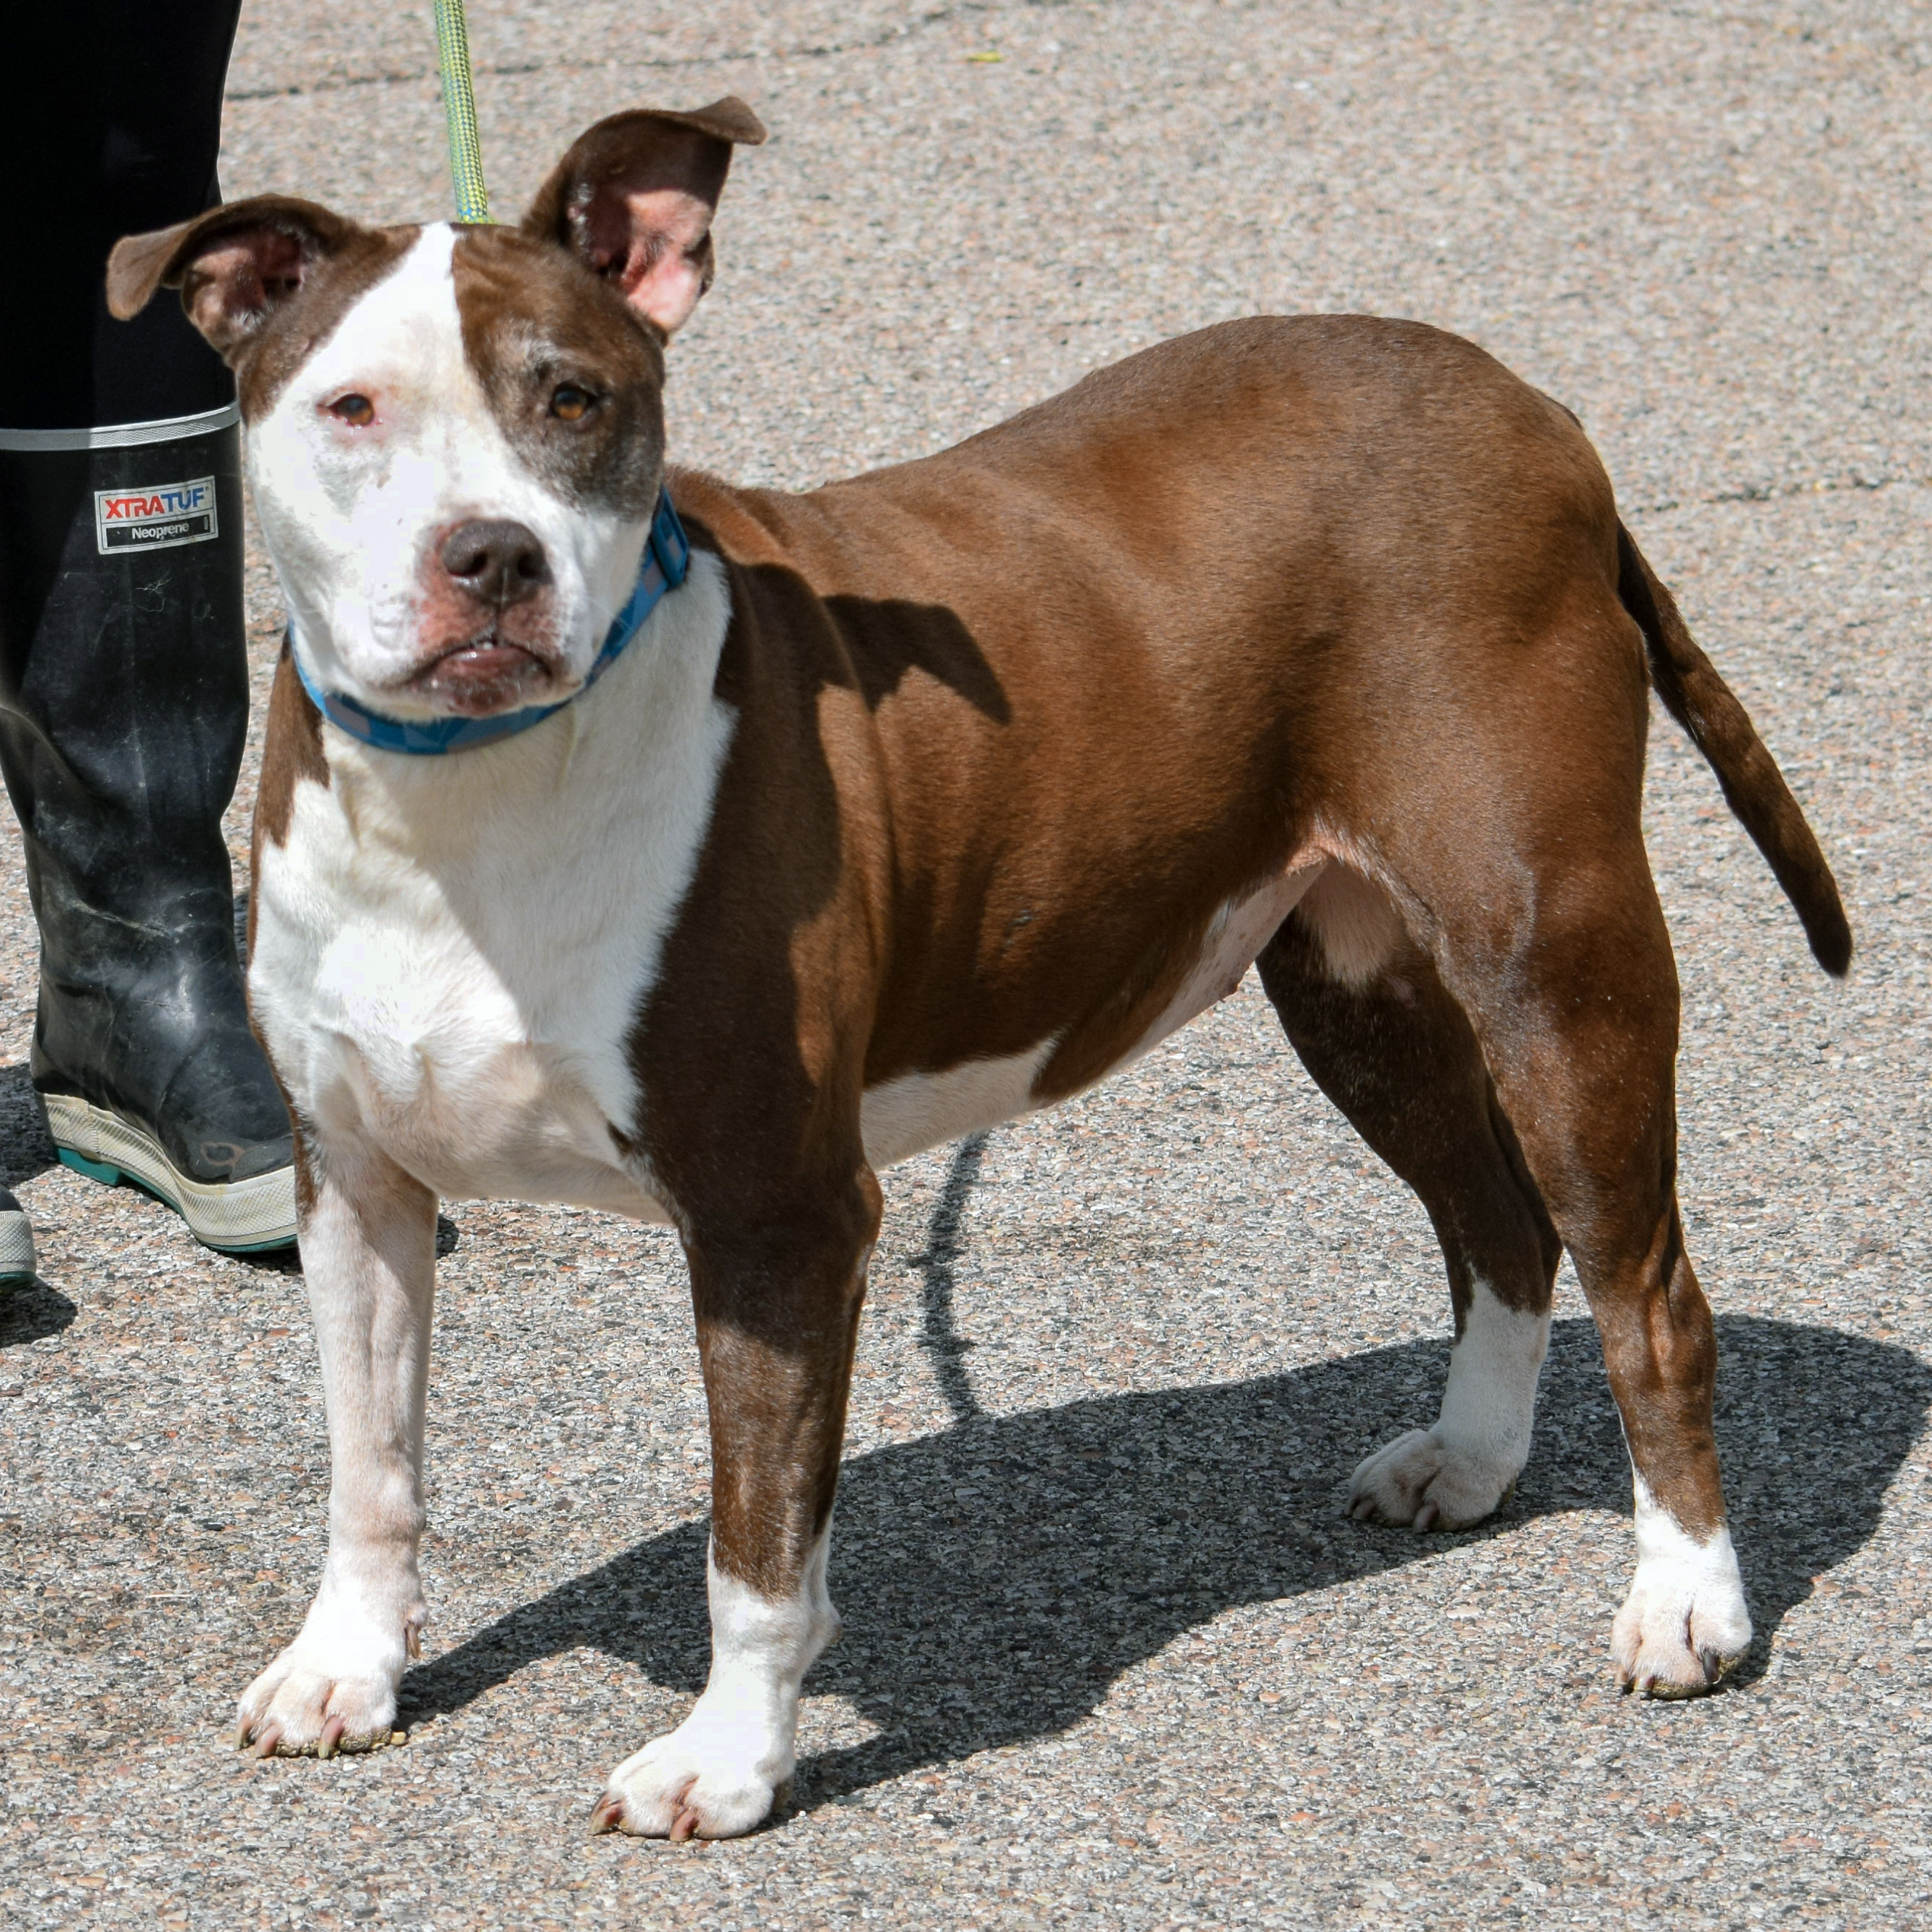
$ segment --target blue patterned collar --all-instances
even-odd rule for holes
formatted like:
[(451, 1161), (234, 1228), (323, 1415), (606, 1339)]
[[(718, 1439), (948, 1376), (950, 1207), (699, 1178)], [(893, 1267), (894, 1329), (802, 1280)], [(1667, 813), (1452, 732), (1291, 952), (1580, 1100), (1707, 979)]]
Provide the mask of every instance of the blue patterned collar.
[(578, 691), (559, 704), (530, 707), (484, 718), (446, 718), (426, 722), (401, 722), (372, 712), (352, 699), (320, 689), (303, 665), (299, 650), (293, 653), (298, 675), (310, 698), (326, 717), (359, 742), (382, 750), (425, 756), (447, 754), (488, 744), (530, 728), (580, 698), (624, 651), (663, 596), (684, 582), (688, 569), (689, 542), (668, 494), (661, 489), (636, 588), (616, 619)]

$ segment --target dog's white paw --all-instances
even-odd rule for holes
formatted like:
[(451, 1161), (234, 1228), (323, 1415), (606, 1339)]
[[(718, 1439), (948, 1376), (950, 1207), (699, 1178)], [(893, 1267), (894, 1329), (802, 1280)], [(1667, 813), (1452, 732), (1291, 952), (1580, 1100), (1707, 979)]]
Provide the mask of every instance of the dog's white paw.
[(1353, 1518), (1396, 1526), (1412, 1525), (1418, 1531), (1460, 1528), (1478, 1522), (1493, 1511), (1512, 1486), (1516, 1472), (1465, 1448), (1444, 1442), (1437, 1430), (1408, 1431), (1362, 1461), (1352, 1477), (1348, 1497), (1348, 1511)]
[(394, 1724), (397, 1677), (341, 1675), (308, 1658), (299, 1644), (292, 1645), (254, 1682), (240, 1702), (236, 1739), (238, 1748), (253, 1748), (260, 1756), (310, 1754), (327, 1758), (337, 1752), (371, 1749), (388, 1740)]
[(420, 1608), (394, 1618), (393, 1634), (372, 1620), (319, 1599), (299, 1635), (251, 1684), (239, 1701), (236, 1736), (237, 1748), (252, 1748), (260, 1756), (314, 1754), (326, 1759), (339, 1751), (369, 1750), (388, 1742), (394, 1722), (397, 1690), (410, 1654), (419, 1653), (416, 1636), (424, 1619)]
[(1628, 1690), (1661, 1699), (1695, 1696), (1709, 1690), (1743, 1655), (1751, 1641), (1752, 1628), (1729, 1531), (1721, 1528), (1703, 1544), (1694, 1540), (1653, 1502), (1640, 1482), (1637, 1513), (1639, 1562), (1631, 1589), (1612, 1623), (1612, 1655), (1618, 1682)]
[(706, 1688), (682, 1726), (647, 1744), (614, 1771), (592, 1812), (592, 1832), (621, 1831), (649, 1837), (723, 1838), (748, 1833), (769, 1816), (778, 1788), (791, 1776), (800, 1683), (809, 1665), (839, 1634), (839, 1620), (826, 1590), (829, 1525), (808, 1555), (795, 1594), (770, 1598), (707, 1562), (708, 1588), (712, 1627), (712, 1665)]
[(703, 1700), (680, 1728), (654, 1740), (616, 1768), (592, 1813), (592, 1829), (674, 1839), (729, 1838), (752, 1831), (770, 1814), (778, 1788), (792, 1769), (790, 1749), (776, 1744), (768, 1728), (747, 1711), (707, 1712)]
[(1550, 1310), (1518, 1309), (1506, 1305), (1480, 1278), (1472, 1282), (1459, 1337), (1451, 1352), (1440, 1412), (1432, 1429), (1409, 1430), (1365, 1460), (1354, 1472), (1348, 1491), (1348, 1513), (1355, 1518), (1424, 1530), (1466, 1528), (1490, 1514), (1508, 1492), (1527, 1459), (1531, 1442), (1537, 1382), (1547, 1345)]

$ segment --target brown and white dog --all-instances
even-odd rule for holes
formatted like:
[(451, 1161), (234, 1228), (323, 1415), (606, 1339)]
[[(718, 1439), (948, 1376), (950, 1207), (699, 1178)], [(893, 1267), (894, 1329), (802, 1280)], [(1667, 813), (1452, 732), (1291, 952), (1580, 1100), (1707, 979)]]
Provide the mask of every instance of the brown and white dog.
[(1353, 1475), (1353, 1514), (1421, 1530), (1470, 1525), (1492, 1510), (1525, 1463), (1558, 1254), (1570, 1252), (1596, 1317), (1635, 1472), (1636, 1572), (1610, 1639), (1622, 1682), (1665, 1696), (1708, 1689), (1750, 1638), (1712, 1437), (1713, 1324), (1684, 1249), (1674, 1189), (1678, 982), (1639, 826), (1649, 690), (1700, 745), (1834, 974), (1851, 944), (1831, 874), (1774, 764), (1619, 523), (1604, 471), (1573, 419), (1471, 344), (1420, 326), (1350, 316), (1252, 320), (1166, 344), (943, 454), (794, 496), (670, 472), (694, 545), (690, 569), (592, 691), (519, 735), (447, 758), (373, 749), (322, 718), (302, 682), (400, 721), (489, 716), (573, 697), (638, 576), (662, 476), (662, 349), (710, 279), (710, 225), (734, 144), (763, 138), (751, 111), (730, 100), (690, 115), (621, 114), (572, 147), (519, 227), (364, 228), (306, 202), (266, 196), (118, 246), (110, 277), (117, 314), (170, 286), (238, 375), (254, 499), (293, 622), (274, 693), (256, 832), (250, 981), (256, 1018), (298, 1121), (302, 1252), (320, 1340), (333, 1464), (328, 1557), (302, 1630), (242, 1699), (242, 1742), (320, 1756), (386, 1738), (422, 1625), (422, 1448), (438, 1197), (566, 1201), (675, 1223), (688, 1257), (713, 1448), (710, 1681), (687, 1720), (614, 1772), (595, 1820), (640, 1834), (728, 1835), (756, 1826), (790, 1771), (801, 1677), (836, 1632), (826, 1555), (857, 1318), (886, 1163), (1087, 1088), (1230, 992), (1252, 962), (1312, 1074), (1427, 1207), (1444, 1247), (1457, 1332), (1438, 1419), (1371, 1454)]

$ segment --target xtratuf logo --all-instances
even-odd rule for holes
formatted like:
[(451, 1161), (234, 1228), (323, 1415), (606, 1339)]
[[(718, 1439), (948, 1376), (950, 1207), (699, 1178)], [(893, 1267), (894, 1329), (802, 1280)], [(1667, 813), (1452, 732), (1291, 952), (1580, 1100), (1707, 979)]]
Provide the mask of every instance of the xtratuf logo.
[(94, 493), (98, 550), (103, 554), (136, 550), (155, 549), (213, 539), (219, 532), (215, 479), (205, 478)]

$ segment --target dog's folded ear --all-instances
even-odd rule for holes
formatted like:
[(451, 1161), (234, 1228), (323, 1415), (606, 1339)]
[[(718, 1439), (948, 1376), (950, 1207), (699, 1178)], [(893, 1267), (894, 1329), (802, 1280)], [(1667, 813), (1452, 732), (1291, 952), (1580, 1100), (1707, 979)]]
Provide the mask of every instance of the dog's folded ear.
[(734, 146), (760, 144), (766, 131), (751, 108), (734, 96), (688, 112), (635, 110), (603, 119), (580, 136), (539, 190), (521, 226), (526, 235), (559, 242), (578, 254), (596, 272), (614, 282), (633, 310), (668, 337), (688, 320), (716, 273), (710, 226), (728, 176)]
[(107, 306), (116, 318), (127, 320), (142, 310), (160, 287), (178, 288), (190, 320), (218, 352), (231, 358), (276, 307), (298, 292), (316, 262), (361, 232), (356, 224), (316, 204), (285, 196), (265, 195), (224, 206), (170, 228), (122, 238), (110, 254), (106, 278)]

